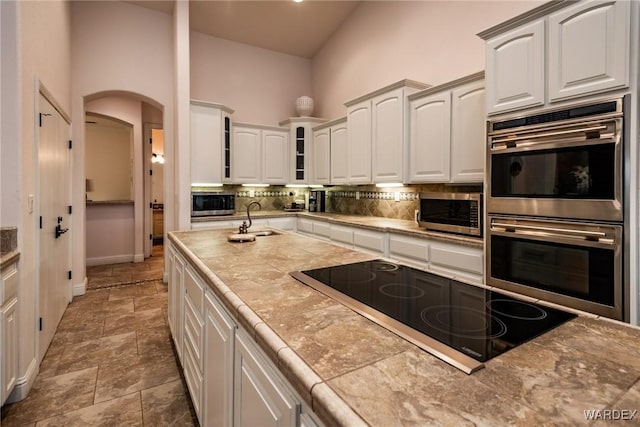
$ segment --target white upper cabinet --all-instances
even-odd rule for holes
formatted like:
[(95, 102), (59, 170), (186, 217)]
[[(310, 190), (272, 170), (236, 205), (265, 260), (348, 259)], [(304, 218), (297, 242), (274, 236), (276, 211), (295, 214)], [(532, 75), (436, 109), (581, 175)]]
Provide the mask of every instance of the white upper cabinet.
[(448, 182), (450, 178), (450, 146), (451, 124), (451, 93), (446, 91), (419, 98), (410, 100), (409, 176), (408, 181), (412, 183), (443, 182)]
[(348, 182), (348, 126), (346, 120), (339, 122), (330, 127), (331, 165), (331, 184), (342, 184)]
[(628, 86), (629, 82), (630, 38), (630, 1), (587, 1), (561, 10), (549, 16), (549, 100), (553, 101), (582, 95), (586, 93), (597, 92)]
[[(289, 184), (310, 184), (314, 183), (314, 175), (313, 168), (314, 162), (313, 131), (313, 127), (326, 121), (325, 119), (306, 117), (295, 117), (279, 123), (280, 126), (287, 126), (290, 128), (289, 137)], [(328, 180), (328, 169), (326, 176)]]
[(637, 48), (637, 41), (631, 37), (631, 11), (633, 2), (626, 0), (587, 0), (576, 2), (549, 2), (482, 32), (478, 35), (486, 40), (486, 97), (487, 113), (491, 115), (536, 106), (545, 106), (562, 101), (627, 88), (630, 82), (631, 52)]
[(405, 137), (405, 98), (403, 89), (398, 89), (372, 99), (372, 165), (373, 181), (377, 183), (390, 182), (403, 182), (403, 145)]
[(348, 181), (352, 184), (368, 184), (372, 182), (371, 167), (371, 101), (367, 100), (351, 106), (347, 108), (348, 132)]
[(347, 108), (348, 138), (347, 142), (348, 150), (348, 184), (360, 184), (402, 182), (405, 174), (404, 169), (406, 152), (407, 132), (407, 96), (419, 90), (427, 88), (425, 84), (409, 80), (403, 80), (346, 103)]
[(289, 180), (289, 132), (285, 130), (265, 129), (262, 130), (263, 158), (263, 176), (262, 182), (270, 184), (287, 184)]
[(485, 167), (485, 140), (486, 136), (485, 89), (484, 79), (460, 86), (462, 87), (452, 90), (452, 99), (451, 158), (451, 181), (460, 183), (483, 182)]
[(238, 184), (253, 183), (261, 183), (262, 177), (262, 156), (261, 129), (252, 126), (234, 123), (232, 135), (232, 148), (231, 152), (232, 160), (232, 172), (233, 182)]
[(313, 131), (313, 173), (312, 184), (330, 184), (330, 133), (329, 128), (318, 129)]
[(545, 66), (544, 62), (545, 48), (545, 20), (540, 20), (515, 29), (487, 41), (486, 47), (487, 105), (487, 113), (494, 113), (540, 105), (544, 104), (544, 92)]
[(234, 123), (232, 133), (233, 137), (231, 153), (232, 161), (231, 165), (233, 182), (237, 184), (261, 183), (276, 184), (287, 184), (289, 177), (289, 129), (275, 128), (245, 124)]
[(409, 98), (408, 174), (406, 181), (410, 183), (470, 183), (483, 182), (485, 157), (484, 153), (485, 135), (485, 99), (483, 74), (482, 72), (413, 94)]
[(231, 124), (230, 117), (233, 111), (222, 105), (192, 100), (190, 105), (191, 179), (191, 184), (219, 184), (230, 179), (229, 167), (230, 159), (225, 154), (225, 149), (229, 149)]

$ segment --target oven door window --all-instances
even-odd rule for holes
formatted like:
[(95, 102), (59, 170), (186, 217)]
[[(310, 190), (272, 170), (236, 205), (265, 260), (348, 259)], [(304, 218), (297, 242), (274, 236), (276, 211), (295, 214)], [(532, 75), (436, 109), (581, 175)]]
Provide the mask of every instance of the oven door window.
[(586, 145), (576, 147), (512, 152), (492, 154), (491, 179), (491, 193), (493, 197), (557, 198), (578, 199), (592, 199), (613, 200), (615, 196), (615, 143)]
[(493, 235), (491, 239), (491, 275), (496, 278), (610, 306), (614, 306), (614, 281), (615, 255), (613, 250), (537, 241)]

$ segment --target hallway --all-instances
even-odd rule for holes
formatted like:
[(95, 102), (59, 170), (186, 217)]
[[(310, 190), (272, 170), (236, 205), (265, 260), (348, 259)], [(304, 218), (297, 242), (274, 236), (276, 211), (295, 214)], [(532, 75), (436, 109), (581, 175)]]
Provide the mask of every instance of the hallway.
[(3, 427), (10, 426), (161, 426), (168, 425), (191, 426), (197, 424), (188, 393), (174, 354), (167, 319), (167, 285), (162, 282), (162, 254), (156, 255), (154, 246), (154, 256), (144, 263), (103, 266), (88, 269), (89, 281), (94, 285), (83, 296), (75, 297), (66, 310), (43, 361), (34, 385), (25, 400), (2, 406), (1, 423)]

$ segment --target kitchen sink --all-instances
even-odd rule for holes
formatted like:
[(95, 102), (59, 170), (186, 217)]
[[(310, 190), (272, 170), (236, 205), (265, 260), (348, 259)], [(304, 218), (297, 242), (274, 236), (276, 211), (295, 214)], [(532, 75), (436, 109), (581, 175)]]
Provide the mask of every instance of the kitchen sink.
[(250, 230), (249, 233), (254, 235), (258, 237), (263, 236), (269, 236), (278, 235), (282, 233), (272, 230), (258, 230), (254, 231)]

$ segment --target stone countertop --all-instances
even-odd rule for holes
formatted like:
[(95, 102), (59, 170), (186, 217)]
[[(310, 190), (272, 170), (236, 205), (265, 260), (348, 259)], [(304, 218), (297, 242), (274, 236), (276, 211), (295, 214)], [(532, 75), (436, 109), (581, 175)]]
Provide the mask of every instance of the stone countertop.
[[(482, 237), (467, 236), (433, 231), (428, 231), (424, 228), (419, 227), (415, 221), (372, 216), (356, 215), (350, 215), (334, 213), (314, 213), (305, 211), (301, 212), (271, 211), (252, 211), (251, 214), (252, 219), (285, 217), (290, 216), (301, 218), (308, 218), (326, 221), (332, 223), (358, 227), (375, 231), (390, 232), (416, 237), (421, 237), (461, 244), (472, 247), (483, 248), (484, 242)], [(200, 217), (192, 218), (191, 223), (201, 222), (246, 220), (246, 214), (242, 213), (238, 213), (233, 215)]]
[(15, 262), (19, 259), (20, 254), (17, 248), (17, 235), (18, 231), (17, 227), (0, 227), (0, 269), (3, 269), (7, 266)]
[[(226, 240), (232, 229), (169, 232), (169, 238), (200, 274), (234, 317), (250, 334), (313, 410), (328, 425), (414, 426), (419, 425), (575, 425), (587, 423), (585, 411), (628, 410), (627, 417), (640, 408), (640, 328), (596, 317), (581, 316), (485, 363), (485, 368), (471, 375), (467, 375), (320, 293), (290, 277), (288, 272), (373, 259), (371, 255), (347, 249), (293, 233), (258, 238), (251, 243), (231, 243)], [(640, 425), (640, 414), (635, 414), (631, 424)]]
[(19, 260), (20, 256), (20, 252), (16, 250), (13, 251), (5, 252), (0, 253), (0, 270), (4, 270), (7, 266), (9, 266)]

